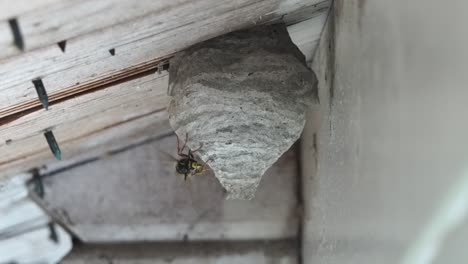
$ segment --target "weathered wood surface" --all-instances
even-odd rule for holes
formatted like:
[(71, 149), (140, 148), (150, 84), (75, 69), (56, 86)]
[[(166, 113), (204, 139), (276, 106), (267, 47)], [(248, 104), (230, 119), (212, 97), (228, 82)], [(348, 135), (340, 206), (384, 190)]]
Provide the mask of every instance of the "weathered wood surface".
[(297, 244), (295, 240), (283, 240), (270, 242), (262, 241), (236, 242), (220, 242), (182, 243), (140, 243), (120, 245), (86, 245), (78, 246), (60, 263), (67, 264), (107, 264), (111, 263), (128, 264), (231, 264), (291, 264), (298, 263)]
[[(164, 16), (165, 12), (190, 8), (197, 5), (194, 1), (186, 0), (159, 1), (145, 0), (132, 1), (110, 0), (101, 0), (97, 1), (91, 0), (60, 0), (51, 0), (47, 1), (31, 1), (33, 4), (29, 7), (21, 2), (21, 6), (12, 5), (4, 6), (4, 10), (1, 15), (8, 19), (16, 18), (19, 24), (24, 41), (26, 51), (33, 50), (42, 47), (55, 44), (60, 41), (67, 40), (95, 31), (99, 31), (118, 24), (131, 23), (132, 20), (147, 16)], [(0, 57), (4, 58), (16, 54), (1, 52)], [(10, 6), (17, 9), (9, 13)]]
[(13, 17), (16, 17), (23, 14), (42, 8), (52, 5), (58, 2), (66, 2), (62, 0), (17, 0), (13, 1), (9, 0), (0, 0), (0, 21), (7, 20)]
[(225, 193), (221, 185), (211, 172), (191, 177), (184, 181), (183, 176), (176, 173), (174, 160), (167, 155), (177, 156), (176, 137), (172, 134), (109, 154), (104, 157), (83, 163), (73, 164), (67, 168), (43, 171), (43, 181), (45, 186), (44, 207), (53, 214), (82, 240), (88, 242), (143, 241), (221, 240), (252, 240), (294, 238), (298, 232), (297, 184), (298, 174), (296, 148), (289, 150), (267, 171), (261, 182), (255, 198), (251, 201), (225, 200)]
[(288, 27), (288, 31), (292, 40), (298, 47), (305, 56), (308, 63), (311, 63), (316, 49), (318, 45), (320, 39), (321, 33), (325, 23), (328, 13), (325, 12), (313, 18), (307, 20), (300, 23), (295, 24)]
[(0, 183), (0, 263), (56, 263), (66, 254), (70, 251), (72, 246), (71, 238), (61, 226), (53, 225), (57, 236), (57, 242), (50, 239), (51, 231), (49, 228), (50, 218), (40, 207), (29, 198), (25, 182), (29, 178), (29, 174), (22, 174), (9, 181), (4, 181)]
[[(238, 29), (278, 20), (287, 14), (300, 10), (315, 8), (317, 12), (309, 14), (314, 17), (324, 9), (324, 1), (312, 0), (298, 2), (294, 1), (279, 0), (257, 1), (252, 0), (230, 1), (207, 0), (203, 1), (179, 1), (165, 1), (154, 7), (155, 11), (126, 22), (103, 28), (87, 29), (85, 25), (100, 25), (100, 15), (88, 16), (84, 19), (79, 17), (73, 23), (58, 27), (55, 32), (65, 32), (54, 39), (54, 43), (62, 40), (67, 39), (66, 49), (63, 53), (55, 43), (5, 60), (0, 64), (0, 75), (2, 79), (0, 103), (0, 118), (36, 107), (40, 105), (37, 95), (31, 80), (35, 78), (41, 78), (48, 93), (50, 101), (56, 101), (119, 79), (155, 68), (158, 63), (178, 51), (198, 42)], [(83, 34), (71, 38), (68, 32), (74, 32), (77, 28), (84, 28)], [(0, 25), (0, 33), (5, 34), (10, 29)], [(9, 40), (0, 40), (0, 43), (11, 43), (11, 35)], [(110, 55), (109, 49), (115, 49), (115, 56)], [(97, 1), (84, 1), (81, 5), (90, 2), (94, 3)], [(17, 19), (21, 27), (21, 16)], [(50, 20), (58, 19), (58, 15)], [(63, 26), (68, 29), (61, 30)], [(114, 1), (102, 1), (105, 3)], [(60, 16), (66, 16), (66, 12)], [(293, 16), (288, 17), (293, 20)]]
[(119, 138), (126, 137), (130, 134), (136, 133), (143, 125), (142, 129), (156, 126), (153, 131), (147, 131), (147, 135), (156, 135), (166, 133), (170, 131), (165, 110), (168, 99), (166, 95), (167, 85), (167, 74), (153, 74), (148, 76), (71, 99), (50, 107), (49, 111), (39, 110), (7, 123), (0, 127), (0, 137), (2, 141), (0, 145), (0, 167), (1, 175), (9, 174), (23, 170), (30, 166), (39, 166), (54, 160), (43, 134), (46, 129), (52, 129), (62, 151), (64, 160), (81, 153), (89, 153), (93, 149), (103, 145), (113, 146), (119, 142)]
[[(165, 109), (169, 100), (166, 95), (167, 87), (167, 76), (164, 71), (161, 75), (153, 74), (80, 95), (56, 103), (52, 103), (48, 111), (38, 107), (21, 115), (14, 115), (0, 120), (0, 174), (0, 178), (46, 164), (52, 164), (57, 163), (50, 151), (43, 134), (46, 129), (52, 129), (62, 151), (64, 160), (101, 154), (109, 150), (170, 132)], [(304, 38), (303, 35), (311, 34), (311, 25), (322, 22), (324, 15), (315, 18), (290, 27), (292, 41), (298, 41), (299, 48), (310, 58), (314, 48), (315, 38)], [(321, 27), (315, 27), (319, 32)], [(313, 34), (318, 37), (318, 32)]]
[[(22, 53), (14, 45), (7, 21), (11, 19), (17, 19), (24, 42), (24, 50), (28, 51), (47, 46), (54, 45), (60, 41), (72, 39), (92, 32), (104, 30), (115, 25), (131, 23), (143, 17), (156, 16), (168, 19), (175, 19), (164, 14), (176, 10), (183, 14), (187, 14), (192, 8), (194, 12), (202, 10), (207, 15), (213, 15), (209, 8), (203, 10), (196, 7), (206, 6), (211, 7), (220, 4), (209, 0), (200, 1), (184, 0), (163, 1), (141, 0), (137, 1), (103, 0), (95, 1), (87, 0), (83, 1), (75, 0), (22, 0), (13, 2), (4, 0), (0, 4), (0, 24), (9, 30), (0, 35), (0, 58), (6, 58)], [(312, 17), (315, 12), (328, 7), (330, 1), (322, 0), (292, 1), (268, 1), (270, 5), (277, 8), (277, 12), (286, 14), (284, 18), (289, 23), (295, 23)], [(261, 2), (261, 0), (243, 2), (235, 1), (236, 7), (241, 7)], [(291, 16), (291, 11), (299, 12)]]
[[(28, 51), (50, 45), (54, 45), (60, 41), (67, 40), (92, 32), (102, 30), (114, 25), (128, 23), (146, 16), (159, 16), (173, 9), (189, 9), (204, 4), (217, 4), (211, 0), (199, 1), (183, 0), (163, 1), (141, 0), (137, 1), (103, 0), (96, 1), (86, 0), (22, 0), (16, 1), (0, 0), (0, 25), (9, 28), (7, 21), (14, 18), (18, 21), (24, 41), (24, 49)], [(283, 1), (270, 1), (271, 5), (276, 5), (278, 13), (285, 13), (283, 19), (292, 24), (313, 17), (313, 14), (329, 7), (329, 0)], [(0, 35), (0, 59), (20, 54), (20, 50), (13, 45), (11, 30)], [(246, 5), (242, 2), (236, 1), (239, 7)], [(255, 3), (261, 1), (257, 0), (244, 3)], [(210, 13), (209, 8), (202, 12)], [(291, 15), (292, 10), (295, 14)]]

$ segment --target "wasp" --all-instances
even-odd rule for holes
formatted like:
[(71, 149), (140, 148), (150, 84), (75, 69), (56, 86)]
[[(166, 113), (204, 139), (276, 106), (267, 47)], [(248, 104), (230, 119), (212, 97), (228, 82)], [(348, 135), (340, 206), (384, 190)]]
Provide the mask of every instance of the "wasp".
[[(180, 142), (179, 138), (176, 133), (177, 143), (177, 152), (179, 159), (174, 158), (171, 156), (172, 159), (176, 161), (176, 172), (184, 176), (184, 180), (186, 181), (188, 176), (192, 176), (201, 174), (205, 172), (207, 168), (207, 164), (201, 163), (195, 159), (194, 154), (202, 148), (203, 144), (200, 145), (200, 147), (194, 150), (189, 149), (187, 145), (188, 138), (188, 134), (186, 133), (185, 139), (184, 143), (182, 147), (180, 147)], [(184, 149), (188, 149), (188, 154), (184, 153)]]

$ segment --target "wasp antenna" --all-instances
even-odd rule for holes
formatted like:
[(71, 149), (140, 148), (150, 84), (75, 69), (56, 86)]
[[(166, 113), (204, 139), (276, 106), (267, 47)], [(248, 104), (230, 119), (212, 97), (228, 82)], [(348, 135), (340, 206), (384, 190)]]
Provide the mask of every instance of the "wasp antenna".
[(175, 134), (177, 142), (177, 150), (179, 154), (180, 152), (180, 145), (179, 138), (176, 132)]
[(185, 148), (188, 140), (188, 133), (186, 133), (185, 139), (182, 149), (180, 150), (182, 153)]

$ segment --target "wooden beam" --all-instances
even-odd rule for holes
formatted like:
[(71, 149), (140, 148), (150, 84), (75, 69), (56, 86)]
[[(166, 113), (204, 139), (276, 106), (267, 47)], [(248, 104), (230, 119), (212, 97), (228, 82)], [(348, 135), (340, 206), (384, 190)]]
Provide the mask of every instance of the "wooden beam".
[(94, 244), (76, 245), (71, 253), (60, 262), (64, 264), (107, 263), (132, 264), (136, 263), (141, 264), (166, 264), (170, 263), (185, 264), (230, 263), (244, 263), (267, 264), (275, 263), (288, 264), (299, 263), (298, 258), (297, 249), (299, 246), (295, 238), (290, 240), (270, 241), (247, 241), (225, 242), (221, 241), (205, 242), (195, 242), (191, 241), (187, 242), (169, 243), (152, 243), (148, 241), (141, 243), (119, 244)]
[[(238, 29), (278, 20), (286, 14), (305, 8), (314, 9), (323, 13), (323, 5), (317, 5), (325, 1), (311, 0), (303, 1), (253, 0), (229, 1), (207, 0), (168, 6), (164, 9), (158, 8), (159, 12), (153, 12), (123, 23), (93, 31), (67, 40), (65, 53), (55, 44), (5, 60), (0, 65), (0, 74), (2, 78), (0, 105), (0, 118), (25, 111), (41, 105), (31, 80), (41, 78), (47, 91), (50, 102), (57, 101), (111, 82), (152, 69), (176, 52), (201, 41)], [(114, 56), (109, 52), (113, 48)]]
[(54, 4), (58, 2), (66, 2), (62, 0), (15, 0), (14, 2), (10, 0), (0, 0), (0, 21), (7, 20), (14, 17), (30, 12), (34, 12), (34, 11), (42, 8), (49, 7)]
[[(56, 1), (58, 0), (39, 4), (35, 7), (15, 16), (21, 26), (21, 30), (25, 41), (25, 50), (32, 50), (54, 44), (58, 43), (59, 41), (71, 39), (88, 33), (101, 30), (122, 23), (128, 23), (137, 18), (152, 15), (158, 15), (171, 10), (186, 8), (191, 5), (190, 0), (157, 1), (147, 0), (130, 1), (110, 0), (88, 1), (73, 0), (71, 1)], [(11, 55), (2, 53), (2, 58)]]
[(48, 214), (29, 197), (26, 183), (30, 176), (26, 174), (22, 174), (11, 180), (2, 182), (0, 186), (0, 263), (12, 263), (13, 260), (17, 263), (56, 263), (72, 249), (72, 243), (70, 235), (59, 225), (50, 225), (51, 220)]
[[(0, 127), (0, 137), (2, 141), (0, 145), (0, 175), (7, 175), (19, 172), (29, 167), (36, 167), (42, 164), (54, 162), (54, 158), (43, 135), (45, 130), (51, 129), (63, 153), (63, 159), (67, 159), (83, 153), (91, 155), (97, 151), (104, 153), (109, 148), (101, 149), (102, 146), (119, 147), (132, 141), (130, 137), (143, 138), (141, 131), (147, 129), (152, 129), (146, 136), (157, 136), (171, 131), (167, 121), (165, 110), (168, 98), (166, 94), (168, 78), (167, 74), (157, 75), (153, 74), (135, 80), (87, 94), (51, 106), (49, 111), (39, 110), (11, 121)], [(123, 138), (129, 138), (128, 142), (118, 142)]]
[(292, 40), (305, 56), (308, 63), (312, 61), (314, 54), (319, 42), (323, 27), (327, 18), (328, 12), (323, 12), (315, 17), (299, 23), (289, 26), (287, 29)]
[[(164, 1), (141, 0), (137, 1), (103, 0), (98, 1), (62, 0), (20, 0), (11, 5), (11, 1), (0, 0), (0, 23), (5, 26), (7, 21), (14, 18), (18, 21), (25, 44), (24, 50), (28, 51), (56, 44), (61, 41), (75, 38), (93, 32), (100, 31), (118, 24), (125, 24), (146, 16), (157, 16), (175, 9), (180, 10), (184, 9), (188, 11), (197, 6), (201, 6), (201, 1), (182, 0)], [(284, 19), (290, 23), (296, 23), (312, 17), (315, 12), (328, 7), (330, 1), (320, 0), (292, 1), (276, 1), (278, 12), (286, 13)], [(11, 48), (14, 44), (10, 41), (4, 41), (11, 39), (11, 34), (0, 34), (0, 58), (5, 58), (20, 54), (19, 49)], [(208, 4), (217, 5), (212, 1), (204, 1)], [(238, 7), (243, 6), (242, 2), (237, 1)], [(209, 14), (208, 10), (203, 10), (204, 13)], [(257, 0), (249, 3), (261, 2)], [(274, 1), (269, 1), (274, 5)], [(193, 9), (193, 13), (198, 10)]]

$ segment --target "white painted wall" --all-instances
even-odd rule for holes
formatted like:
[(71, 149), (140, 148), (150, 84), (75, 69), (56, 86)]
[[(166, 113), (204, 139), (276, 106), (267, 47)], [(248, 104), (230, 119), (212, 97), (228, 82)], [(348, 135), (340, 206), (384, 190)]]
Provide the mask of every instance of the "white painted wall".
[[(335, 26), (330, 33), (335, 37), (335, 48), (323, 37), (313, 65), (319, 76), (321, 109), (311, 113), (304, 136), (304, 179), (306, 198), (306, 221), (304, 243), (305, 263), (413, 263), (466, 263), (468, 255), (465, 249), (468, 241), (466, 218), (464, 224), (456, 225), (464, 219), (464, 212), (468, 207), (468, 192), (461, 183), (468, 172), (468, 121), (468, 44), (467, 23), (468, 1), (404, 0), (376, 0), (372, 1), (340, 0), (335, 3)], [(315, 149), (313, 137), (314, 132), (317, 139)], [(334, 56), (330, 56), (329, 50), (335, 51)]]

